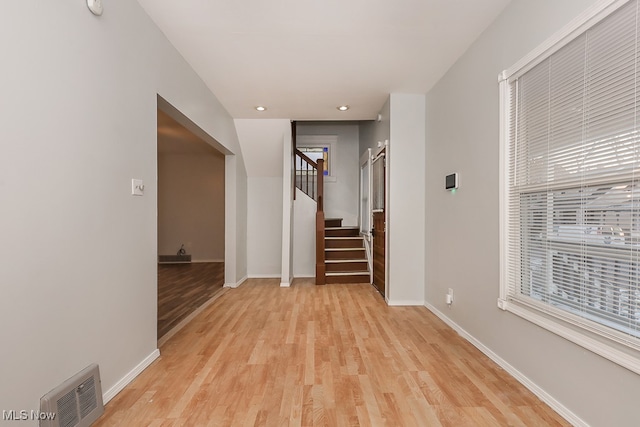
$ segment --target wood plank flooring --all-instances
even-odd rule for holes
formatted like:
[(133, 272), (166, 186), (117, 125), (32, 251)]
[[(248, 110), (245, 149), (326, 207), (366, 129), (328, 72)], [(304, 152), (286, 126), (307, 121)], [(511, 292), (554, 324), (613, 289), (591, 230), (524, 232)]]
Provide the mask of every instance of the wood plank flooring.
[(162, 356), (109, 403), (97, 426), (452, 426), (566, 426), (566, 422), (513, 378), (423, 307), (388, 307), (374, 288), (366, 284), (316, 286), (307, 282), (295, 282), (291, 288), (279, 288), (279, 280), (254, 280), (222, 295), (160, 348)]
[(224, 282), (224, 263), (191, 263), (187, 264), (158, 264), (158, 340), (222, 289)]

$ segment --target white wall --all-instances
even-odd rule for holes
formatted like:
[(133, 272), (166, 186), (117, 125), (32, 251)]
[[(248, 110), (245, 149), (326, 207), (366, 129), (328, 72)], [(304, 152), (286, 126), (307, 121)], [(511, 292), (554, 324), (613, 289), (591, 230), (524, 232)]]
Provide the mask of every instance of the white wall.
[(224, 203), (224, 156), (213, 153), (177, 154), (170, 153), (158, 155), (158, 255), (175, 255), (182, 243), (194, 262), (220, 262), (224, 260), (224, 235), (225, 231), (224, 216), (225, 212)]
[[(119, 0), (106, 2), (102, 18), (90, 14), (84, 2), (0, 2), (0, 48), (3, 57), (0, 141), (0, 292), (4, 304), (0, 314), (0, 400), (3, 409), (37, 409), (41, 396), (92, 362), (100, 364), (103, 390), (115, 392), (121, 380), (139, 364), (156, 356), (157, 253), (156, 126), (157, 93), (181, 111), (235, 155), (237, 167), (232, 169), (239, 202), (227, 207), (237, 222), (234, 237), (241, 241), (234, 248), (237, 269), (230, 276), (242, 275), (246, 266), (242, 237), (246, 232), (246, 209), (241, 200), (246, 197), (246, 175), (232, 118), (146, 15), (137, 2)], [(146, 188), (144, 197), (131, 197), (131, 178), (143, 178)]]
[(294, 216), (293, 246), (295, 249), (293, 252), (293, 271), (294, 277), (315, 277), (316, 243), (316, 237), (315, 232), (317, 205), (315, 201), (296, 188), (296, 199), (294, 203)]
[(425, 153), (425, 95), (405, 94), (391, 94), (389, 102), (390, 106), (390, 143), (387, 149), (389, 169), (387, 227), (388, 250), (387, 255), (387, 300), (390, 305), (422, 305), (424, 301), (424, 247), (425, 187), (424, 183), (425, 169), (424, 157)]
[(343, 226), (358, 226), (359, 198), (359, 127), (357, 123), (347, 122), (343, 123), (337, 122), (297, 122), (298, 146), (303, 146), (303, 137), (307, 135), (334, 135), (338, 136), (337, 147), (337, 152), (333, 154), (334, 162), (331, 173), (336, 177), (336, 181), (325, 180), (324, 185), (325, 202), (324, 209), (326, 218), (343, 218)]
[[(640, 394), (640, 376), (633, 373), (497, 307), (499, 291), (499, 144), (498, 73), (520, 59), (592, 4), (594, 0), (514, 0), (499, 17), (427, 95), (426, 112), (427, 147), (426, 152), (426, 301), (521, 373), (527, 380), (541, 388), (552, 399), (592, 426), (636, 426), (640, 419), (637, 401)], [(444, 176), (453, 172), (459, 172), (461, 185), (455, 195), (444, 190)], [(454, 289), (455, 301), (449, 310), (444, 303), (445, 291), (450, 287)]]
[(282, 189), (284, 180), (280, 177), (248, 177), (248, 184), (248, 273), (249, 277), (280, 277), (282, 262), (282, 235), (283, 227), (282, 220), (283, 207)]
[(389, 305), (422, 305), (424, 301), (424, 282), (425, 278), (424, 257), (424, 243), (425, 189), (424, 185), (425, 167), (424, 159), (425, 147), (425, 100), (424, 95), (414, 94), (391, 94), (380, 111), (381, 120), (361, 123), (360, 128), (359, 152), (361, 156), (370, 147), (374, 154), (380, 150), (378, 142), (384, 146), (385, 141), (389, 141), (387, 163), (389, 176), (387, 208), (387, 270), (386, 297)]
[(283, 143), (285, 137), (290, 139), (291, 125), (289, 120), (275, 119), (236, 119), (235, 122), (247, 169), (247, 261), (248, 277), (281, 277), (283, 233)]
[[(236, 287), (246, 281), (248, 264), (247, 257), (247, 233), (248, 223), (247, 200), (248, 189), (247, 172), (241, 157), (237, 155), (225, 155), (225, 162), (225, 280), (225, 287)], [(238, 147), (238, 152), (242, 151)]]

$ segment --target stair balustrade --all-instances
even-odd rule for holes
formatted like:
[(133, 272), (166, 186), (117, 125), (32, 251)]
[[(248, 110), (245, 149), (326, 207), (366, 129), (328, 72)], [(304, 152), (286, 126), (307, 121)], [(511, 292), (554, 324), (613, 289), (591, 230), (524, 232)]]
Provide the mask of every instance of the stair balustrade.
[(326, 281), (325, 250), (325, 217), (323, 207), (323, 183), (324, 159), (319, 159), (315, 162), (298, 149), (295, 149), (295, 186), (310, 197), (317, 202), (316, 221), (316, 285), (324, 285)]

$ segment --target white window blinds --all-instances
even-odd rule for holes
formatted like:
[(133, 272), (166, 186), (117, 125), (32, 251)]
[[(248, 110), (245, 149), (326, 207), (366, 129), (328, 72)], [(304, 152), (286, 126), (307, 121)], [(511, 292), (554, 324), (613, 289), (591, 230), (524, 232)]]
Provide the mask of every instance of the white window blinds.
[(508, 167), (507, 203), (506, 300), (549, 314), (635, 347), (640, 347), (640, 155), (640, 140), (638, 133), (639, 35), (638, 0), (628, 2), (549, 55), (513, 74), (507, 79)]

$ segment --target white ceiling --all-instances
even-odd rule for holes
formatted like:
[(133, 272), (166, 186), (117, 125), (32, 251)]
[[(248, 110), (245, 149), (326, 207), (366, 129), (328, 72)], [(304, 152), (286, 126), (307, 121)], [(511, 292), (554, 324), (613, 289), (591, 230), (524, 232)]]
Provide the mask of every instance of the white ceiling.
[[(503, 9), (511, 0), (168, 0), (137, 0), (218, 98), (234, 118), (286, 118), (300, 120), (362, 120), (375, 118), (390, 93), (426, 93)], [(352, 108), (345, 113), (337, 111), (336, 106), (348, 103)], [(268, 111), (259, 113), (253, 108), (258, 105), (267, 105)]]

